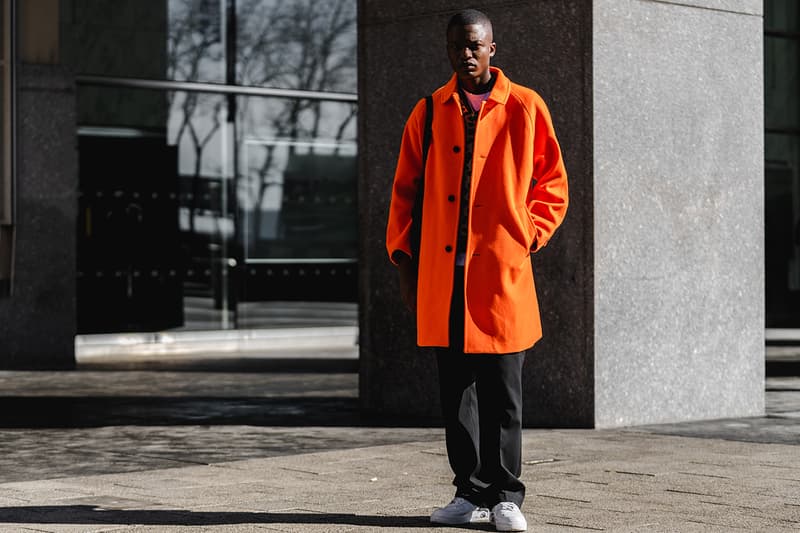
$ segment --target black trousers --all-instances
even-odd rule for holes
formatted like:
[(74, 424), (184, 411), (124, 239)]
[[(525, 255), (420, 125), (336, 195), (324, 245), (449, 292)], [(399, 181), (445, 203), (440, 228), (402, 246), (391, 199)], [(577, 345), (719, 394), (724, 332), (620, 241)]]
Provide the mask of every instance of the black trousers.
[(464, 354), (463, 349), (464, 304), (463, 299), (463, 267), (456, 267), (450, 319), (450, 347), (437, 349), (437, 356), (442, 412), (444, 418), (448, 459), (455, 476), (453, 482), (456, 487), (456, 495), (482, 506), (491, 507), (502, 501), (509, 501), (521, 506), (525, 495), (525, 486), (519, 478), (521, 474), (522, 403), (521, 376), (525, 351), (509, 354)]

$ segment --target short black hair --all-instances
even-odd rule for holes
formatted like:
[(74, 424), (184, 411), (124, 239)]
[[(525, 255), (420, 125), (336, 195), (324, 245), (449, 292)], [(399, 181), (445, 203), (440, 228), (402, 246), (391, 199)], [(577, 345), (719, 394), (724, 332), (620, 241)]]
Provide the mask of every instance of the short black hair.
[(452, 27), (461, 27), (469, 25), (484, 25), (488, 30), (492, 31), (492, 23), (488, 16), (484, 13), (475, 9), (466, 9), (454, 14), (450, 19), (447, 26), (447, 32), (449, 32)]

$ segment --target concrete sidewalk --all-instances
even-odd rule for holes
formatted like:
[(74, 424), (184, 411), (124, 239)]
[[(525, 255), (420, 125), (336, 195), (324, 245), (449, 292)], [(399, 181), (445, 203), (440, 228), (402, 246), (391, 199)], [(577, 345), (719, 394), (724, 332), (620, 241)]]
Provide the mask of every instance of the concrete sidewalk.
[[(429, 530), (429, 512), (450, 500), (453, 491), (441, 428), (367, 420), (358, 410), (358, 375), (318, 362), (310, 367), (303, 361), (275, 371), (154, 371), (0, 372), (0, 532), (191, 531), (263, 531), (312, 532)], [(664, 425), (614, 430), (525, 430), (523, 477), (529, 489), (524, 509), (531, 531), (800, 531), (800, 377), (779, 377), (766, 380), (767, 415), (762, 417)], [(488, 524), (470, 529), (493, 530)]]
[[(452, 488), (442, 440), (285, 456), (117, 474), (72, 477), (0, 484), (0, 531), (94, 532), (99, 531), (283, 531), (287, 532), (408, 531), (432, 529), (427, 519), (433, 507), (450, 499)], [(525, 430), (523, 476), (529, 491), (524, 509), (529, 520), (529, 531), (760, 531), (797, 531), (800, 527), (800, 448), (791, 445), (761, 444), (651, 434), (637, 431)], [(490, 525), (470, 528), (491, 531)], [(352, 430), (369, 434), (369, 427)]]

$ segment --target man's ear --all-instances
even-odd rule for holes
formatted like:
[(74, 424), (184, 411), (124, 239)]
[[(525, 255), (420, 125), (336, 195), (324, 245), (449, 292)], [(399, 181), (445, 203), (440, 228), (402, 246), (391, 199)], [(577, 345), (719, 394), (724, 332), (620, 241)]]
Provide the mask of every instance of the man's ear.
[(496, 43), (494, 42), (492, 42), (490, 46), (491, 51), (490, 52), (490, 57), (494, 57), (494, 56), (496, 52)]

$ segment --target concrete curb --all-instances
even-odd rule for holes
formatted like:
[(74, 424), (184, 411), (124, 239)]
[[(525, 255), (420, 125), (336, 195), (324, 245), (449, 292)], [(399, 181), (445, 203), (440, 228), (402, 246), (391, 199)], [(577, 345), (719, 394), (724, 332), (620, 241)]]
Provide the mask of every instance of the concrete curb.
[(272, 354), (291, 352), (294, 358), (319, 358), (320, 354), (335, 352), (337, 357), (350, 350), (353, 358), (357, 358), (358, 327), (353, 326), (311, 327), (218, 331), (167, 332), (76, 336), (76, 363), (109, 363), (118, 360), (159, 360), (165, 357), (174, 358), (202, 358), (211, 355), (218, 357), (225, 354), (234, 355), (239, 359), (268, 357)]

